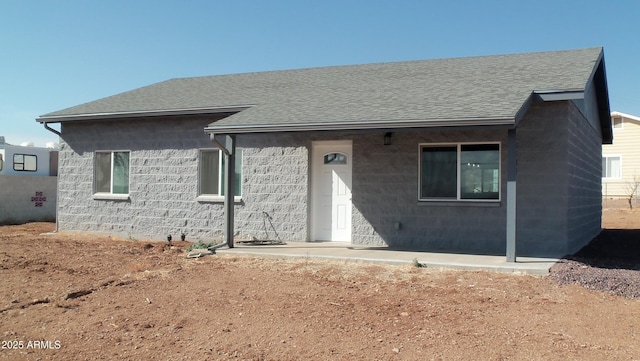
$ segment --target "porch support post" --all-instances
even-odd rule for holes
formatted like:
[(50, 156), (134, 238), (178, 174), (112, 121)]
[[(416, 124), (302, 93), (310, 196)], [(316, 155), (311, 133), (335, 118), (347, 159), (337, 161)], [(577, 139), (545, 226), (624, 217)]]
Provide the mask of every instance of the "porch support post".
[(235, 183), (235, 158), (236, 154), (235, 147), (235, 135), (227, 135), (227, 140), (226, 144), (228, 152), (225, 155), (226, 159), (225, 166), (225, 174), (224, 185), (225, 189), (224, 204), (224, 235), (228, 248), (234, 248), (234, 197), (235, 191), (234, 187)]
[(224, 153), (225, 160), (224, 169), (224, 177), (223, 181), (225, 193), (224, 198), (224, 241), (229, 248), (234, 248), (234, 205), (235, 183), (235, 166), (236, 146), (235, 135), (215, 135), (211, 134), (210, 138), (215, 145)]
[(516, 262), (516, 215), (517, 211), (516, 202), (516, 189), (517, 167), (517, 148), (516, 127), (508, 130), (507, 161), (507, 178), (506, 221), (506, 258), (507, 262)]

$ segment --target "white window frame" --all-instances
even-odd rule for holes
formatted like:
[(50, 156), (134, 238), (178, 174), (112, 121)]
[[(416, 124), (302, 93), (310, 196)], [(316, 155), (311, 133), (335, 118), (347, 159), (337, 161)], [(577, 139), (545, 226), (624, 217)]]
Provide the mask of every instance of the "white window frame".
[[(613, 117), (612, 120), (612, 129), (615, 130), (620, 130), (624, 129), (624, 119), (625, 118), (617, 116), (619, 117)], [(616, 120), (619, 120), (619, 126), (616, 127), (615, 124)]]
[[(203, 202), (223, 202), (225, 197), (221, 191), (223, 187), (224, 180), (222, 176), (223, 174), (223, 162), (224, 154), (219, 148), (203, 148), (198, 150), (198, 177), (197, 200)], [(208, 194), (202, 193), (202, 172), (201, 157), (204, 152), (218, 152), (218, 186), (219, 194)], [(242, 148), (236, 148), (236, 157), (239, 157), (240, 175), (240, 190), (239, 195), (234, 195), (234, 202), (240, 202), (242, 199), (243, 186), (242, 188), (243, 161), (242, 156), (243, 152)]]
[(622, 155), (618, 154), (603, 154), (602, 158), (606, 165), (609, 163), (605, 161), (605, 159), (610, 158), (618, 158), (619, 160), (619, 176), (617, 177), (608, 177), (606, 176), (608, 168), (606, 168), (602, 175), (602, 179), (607, 180), (618, 180), (622, 179), (622, 169), (623, 171), (622, 164)]
[[(94, 152), (93, 184), (93, 199), (118, 200), (128, 200), (131, 186), (131, 150), (99, 150)], [(129, 153), (129, 163), (128, 165), (129, 173), (127, 181), (127, 185), (128, 193), (113, 193), (114, 181), (114, 153)], [(97, 186), (96, 171), (98, 163), (97, 156), (98, 153), (104, 154), (109, 153), (111, 158), (110, 165), (110, 182), (109, 186), (110, 188), (109, 192), (97, 192)]]
[[(418, 148), (418, 182), (417, 197), (419, 202), (472, 202), (476, 203), (480, 202), (487, 203), (497, 203), (501, 201), (502, 191), (502, 143), (493, 141), (495, 142), (471, 142), (449, 143), (419, 143)], [(461, 157), (461, 150), (463, 145), (498, 145), (498, 199), (474, 199), (462, 198), (461, 184), (462, 180)], [(422, 178), (422, 149), (425, 147), (456, 147), (457, 153), (456, 162), (457, 166), (456, 183), (456, 198), (421, 198)]]

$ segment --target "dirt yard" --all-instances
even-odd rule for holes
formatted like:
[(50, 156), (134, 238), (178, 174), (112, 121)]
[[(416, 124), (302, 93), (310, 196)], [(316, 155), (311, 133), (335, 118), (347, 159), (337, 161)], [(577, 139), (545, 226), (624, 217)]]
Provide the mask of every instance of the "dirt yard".
[[(0, 227), (0, 340), (0, 359), (15, 360), (589, 360), (640, 360), (640, 300), (632, 292), (638, 289), (638, 248), (628, 246), (640, 241), (637, 231), (640, 227), (640, 211), (605, 210), (604, 227), (621, 230), (610, 243), (623, 248), (623, 252), (608, 252), (605, 257), (594, 256), (594, 250), (607, 251), (607, 242), (602, 240), (579, 255), (561, 262), (548, 277), (463, 271), (440, 271), (413, 267), (344, 262), (316, 261), (311, 259), (281, 260), (216, 255), (197, 259), (185, 258), (186, 242), (169, 245), (86, 235), (40, 235), (53, 230), (54, 224), (44, 223)], [(614, 242), (619, 235), (624, 241)]]

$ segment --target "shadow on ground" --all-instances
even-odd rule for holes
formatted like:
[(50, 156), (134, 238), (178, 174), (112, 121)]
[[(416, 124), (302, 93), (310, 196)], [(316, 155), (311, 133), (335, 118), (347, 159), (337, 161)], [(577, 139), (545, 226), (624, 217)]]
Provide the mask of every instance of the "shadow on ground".
[(640, 270), (640, 230), (636, 229), (604, 229), (597, 237), (575, 254), (564, 258), (583, 263), (593, 267), (615, 269)]

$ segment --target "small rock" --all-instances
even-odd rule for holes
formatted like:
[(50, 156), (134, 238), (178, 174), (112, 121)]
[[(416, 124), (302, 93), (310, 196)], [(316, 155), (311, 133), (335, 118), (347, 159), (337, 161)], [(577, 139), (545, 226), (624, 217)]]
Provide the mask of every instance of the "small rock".
[(193, 249), (185, 256), (188, 258), (198, 258), (213, 254), (213, 252), (207, 249)]

